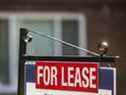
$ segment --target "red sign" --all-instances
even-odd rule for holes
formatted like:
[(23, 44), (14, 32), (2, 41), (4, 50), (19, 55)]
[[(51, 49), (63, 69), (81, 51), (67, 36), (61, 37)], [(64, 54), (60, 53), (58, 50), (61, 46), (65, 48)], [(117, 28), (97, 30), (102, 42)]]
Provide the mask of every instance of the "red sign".
[(86, 92), (93, 92), (98, 93), (98, 64), (94, 62), (80, 62), (62, 61), (37, 61), (36, 64), (36, 89), (44, 89), (61, 90), (77, 91)]

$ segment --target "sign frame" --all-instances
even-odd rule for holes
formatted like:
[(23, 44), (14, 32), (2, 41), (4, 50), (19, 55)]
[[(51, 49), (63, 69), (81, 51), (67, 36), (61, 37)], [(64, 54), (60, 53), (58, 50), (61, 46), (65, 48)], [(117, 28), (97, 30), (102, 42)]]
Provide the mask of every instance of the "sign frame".
[(61, 61), (59, 60), (63, 61), (67, 60), (68, 61), (79, 61), (94, 62), (99, 62), (99, 64), (103, 62), (107, 62), (112, 63), (110, 62), (115, 62), (115, 57), (113, 56), (87, 56), (83, 57), (73, 56), (27, 56), (26, 53), (27, 44), (24, 40), (24, 39), (27, 35), (28, 34), (28, 30), (24, 28), (21, 28), (20, 31), (19, 47), (19, 65), (18, 69), (19, 67), (18, 76), (18, 95), (26, 95), (24, 94), (25, 90), (24, 88), (25, 88), (24, 82), (25, 83), (24, 77), (25, 71), (24, 73), (25, 67), (25, 62), (28, 61), (44, 60), (57, 60)]

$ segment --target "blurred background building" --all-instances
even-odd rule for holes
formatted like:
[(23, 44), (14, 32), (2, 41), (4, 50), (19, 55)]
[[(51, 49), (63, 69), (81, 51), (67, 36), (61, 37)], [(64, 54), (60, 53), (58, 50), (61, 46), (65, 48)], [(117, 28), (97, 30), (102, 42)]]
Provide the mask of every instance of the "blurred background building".
[[(19, 33), (19, 29), (22, 27), (30, 29), (33, 31), (42, 32), (53, 36), (63, 40), (90, 50), (97, 51), (97, 42), (103, 41), (107, 41), (110, 46), (108, 55), (119, 55), (120, 59), (113, 65), (117, 68), (117, 95), (126, 95), (126, 78), (125, 74), (126, 70), (126, 49), (125, 51), (126, 45), (125, 43), (126, 39), (126, 2), (123, 0), (67, 0), (1, 0), (0, 3), (0, 95), (16, 95), (17, 91), (18, 69), (18, 57)], [(38, 55), (53, 55), (51, 56), (58, 55), (85, 55), (85, 53), (70, 47), (65, 46), (60, 43), (50, 40), (46, 38), (41, 38), (31, 33), (33, 37), (33, 42), (28, 44), (27, 54)]]

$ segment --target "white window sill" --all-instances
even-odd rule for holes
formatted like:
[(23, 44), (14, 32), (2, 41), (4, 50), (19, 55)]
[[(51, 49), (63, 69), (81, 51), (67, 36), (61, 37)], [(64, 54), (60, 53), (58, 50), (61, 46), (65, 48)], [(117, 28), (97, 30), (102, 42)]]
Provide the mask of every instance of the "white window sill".
[(8, 94), (13, 93), (17, 93), (17, 86), (13, 85), (4, 85), (0, 83), (0, 93), (5, 93), (7, 94), (10, 93)]

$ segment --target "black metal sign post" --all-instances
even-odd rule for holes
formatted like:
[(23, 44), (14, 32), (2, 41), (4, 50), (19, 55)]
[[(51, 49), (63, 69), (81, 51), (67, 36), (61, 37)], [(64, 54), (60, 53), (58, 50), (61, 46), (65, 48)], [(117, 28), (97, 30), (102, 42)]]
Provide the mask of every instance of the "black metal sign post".
[(24, 39), (26, 36), (28, 32), (26, 29), (22, 28), (20, 30), (20, 35), (19, 48), (19, 60), (18, 73), (19, 71), (18, 76), (18, 95), (24, 95), (24, 70), (25, 70), (24, 68), (25, 64), (24, 66), (25, 61), (23, 57), (26, 53), (26, 41), (25, 43)]
[(18, 70), (19, 68), (18, 75), (18, 95), (26, 95), (24, 94), (25, 92), (25, 87), (24, 83), (25, 85), (25, 79), (24, 81), (25, 77), (24, 78), (25, 74), (24, 76), (25, 71), (24, 73), (25, 69), (25, 63), (26, 61), (30, 61), (45, 60), (55, 60), (66, 61), (64, 60), (71, 61), (81, 61), (96, 62), (115, 62), (115, 57), (113, 56), (101, 56), (103, 57), (99, 56), (92, 56), (78, 57), (74, 57), (70, 56), (72, 57), (62, 56), (55, 56), (57, 57), (53, 56), (43, 56), (45, 57), (39, 56), (28, 56), (26, 55), (26, 51), (27, 45), (26, 47), (27, 43), (23, 40), (26, 38), (29, 31), (27, 29), (23, 28), (20, 29), (20, 34), (19, 49), (19, 63)]

